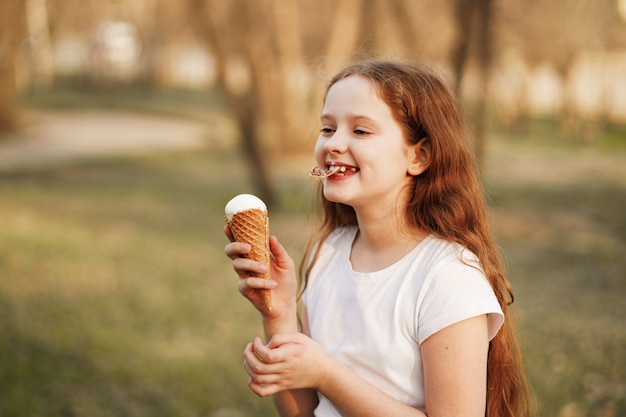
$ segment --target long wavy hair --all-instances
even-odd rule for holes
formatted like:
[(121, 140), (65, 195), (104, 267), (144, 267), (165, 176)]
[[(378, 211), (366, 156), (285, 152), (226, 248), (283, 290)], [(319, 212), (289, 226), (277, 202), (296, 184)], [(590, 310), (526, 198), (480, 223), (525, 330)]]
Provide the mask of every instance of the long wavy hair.
[[(363, 76), (373, 83), (380, 97), (389, 107), (395, 119), (403, 128), (406, 139), (414, 143), (427, 136), (432, 147), (432, 162), (427, 170), (413, 179), (410, 201), (405, 212), (408, 222), (435, 236), (461, 245), (476, 254), (483, 270), (494, 291), (506, 318), (504, 325), (490, 343), (488, 356), (486, 417), (508, 417), (532, 415), (531, 398), (510, 305), (514, 298), (510, 285), (504, 275), (502, 262), (490, 230), (487, 206), (471, 138), (458, 97), (440, 73), (428, 64), (415, 62), (366, 61), (350, 65), (332, 78), (325, 93), (338, 81), (352, 75)], [(350, 206), (325, 199), (321, 183), (318, 191), (321, 204), (321, 224), (307, 246), (300, 268), (302, 280), (300, 295), (306, 287), (309, 274), (317, 259), (322, 242), (337, 228), (357, 224), (355, 210)]]

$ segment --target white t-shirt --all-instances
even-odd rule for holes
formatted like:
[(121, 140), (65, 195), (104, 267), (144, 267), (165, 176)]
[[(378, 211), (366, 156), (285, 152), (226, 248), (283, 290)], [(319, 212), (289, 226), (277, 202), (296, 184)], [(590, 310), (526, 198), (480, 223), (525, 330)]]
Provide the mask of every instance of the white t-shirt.
[[(423, 370), (419, 345), (431, 335), (459, 321), (488, 313), (489, 337), (494, 338), (504, 320), (502, 311), (491, 287), (480, 269), (475, 254), (457, 245), (429, 235), (410, 252), (397, 262), (379, 271), (364, 273), (354, 271), (349, 260), (351, 247), (357, 231), (356, 226), (335, 230), (323, 244), (319, 257), (310, 275), (308, 285), (303, 295), (304, 311), (311, 335), (326, 351), (348, 366), (353, 372), (392, 397), (416, 408), (424, 410)], [(314, 413), (318, 417), (342, 416), (324, 396), (319, 395), (320, 402)]]

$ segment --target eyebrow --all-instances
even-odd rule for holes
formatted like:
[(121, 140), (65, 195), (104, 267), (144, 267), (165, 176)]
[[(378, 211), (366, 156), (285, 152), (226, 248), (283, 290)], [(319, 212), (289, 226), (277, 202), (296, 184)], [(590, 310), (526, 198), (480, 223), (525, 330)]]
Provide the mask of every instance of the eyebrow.
[[(374, 119), (365, 115), (348, 113), (348, 118), (351, 120), (359, 121), (363, 120), (368, 122), (373, 123), (377, 126), (379, 126), (379, 123)], [(320, 119), (322, 122), (327, 121), (333, 121), (336, 119), (331, 115), (326, 113), (321, 115)]]

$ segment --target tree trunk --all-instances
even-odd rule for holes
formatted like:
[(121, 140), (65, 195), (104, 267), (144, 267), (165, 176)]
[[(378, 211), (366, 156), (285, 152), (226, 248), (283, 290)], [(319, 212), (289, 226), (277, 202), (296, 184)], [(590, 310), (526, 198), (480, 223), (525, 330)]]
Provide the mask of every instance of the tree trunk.
[(456, 43), (452, 50), (451, 62), (455, 85), (457, 92), (460, 93), (464, 71), (465, 71), (470, 46), (472, 22), (474, 14), (473, 0), (455, 0), (454, 8), (455, 14), (455, 19), (457, 31)]
[(15, 60), (20, 44), (24, 37), (25, 31), (25, 6), (23, 0), (4, 0), (0, 5), (0, 132), (7, 132), (15, 129), (18, 123), (18, 113), (15, 101), (16, 97), (15, 70)]
[(339, 0), (339, 3), (334, 12), (334, 21), (329, 27), (332, 32), (329, 38), (328, 45), (326, 49), (326, 62), (325, 68), (328, 75), (332, 75), (341, 69), (352, 57), (355, 50), (360, 32), (359, 28), (363, 14), (364, 0)]
[[(243, 41), (244, 45), (237, 45), (241, 50), (232, 51), (225, 44), (228, 35), (227, 31), (223, 33), (218, 17), (208, 11), (207, 7), (211, 9), (211, 3), (200, 0), (189, 0), (191, 22), (196, 30), (209, 45), (216, 58), (217, 71), (216, 86), (239, 127), (242, 151), (250, 167), (249, 175), (259, 195), (269, 207), (276, 203), (276, 194), (270, 179), (269, 166), (269, 161), (263, 154), (259, 132), (259, 121), (263, 116), (262, 112), (264, 108), (262, 88), (271, 88), (271, 84), (266, 77), (270, 75), (271, 56), (266, 53), (257, 42), (262, 41), (255, 32), (252, 26), (245, 24), (254, 19), (253, 12), (243, 4), (243, 19), (244, 23), (237, 37)], [(232, 91), (227, 80), (226, 72), (229, 60), (238, 53), (247, 55), (248, 70), (252, 72), (251, 86), (246, 91)], [(231, 32), (240, 28), (230, 28)]]
[(251, 178), (255, 188), (258, 190), (259, 197), (270, 207), (276, 206), (276, 192), (272, 184), (266, 163), (266, 159), (262, 153), (258, 140), (257, 125), (258, 125), (257, 114), (254, 110), (253, 102), (243, 99), (236, 103), (232, 102), (231, 106), (235, 111), (236, 116), (241, 132), (241, 144), (243, 152), (251, 166)]
[(563, 94), (559, 117), (559, 137), (562, 139), (571, 139), (576, 137), (580, 126), (580, 120), (573, 97), (570, 76), (570, 65), (564, 65), (559, 68), (559, 74), (561, 77), (561, 82)]
[(477, 105), (475, 117), (475, 137), (476, 155), (482, 167), (486, 152), (486, 146), (488, 126), (489, 81), (490, 81), (492, 57), (492, 39), (491, 35), (492, 23), (492, 0), (480, 0), (478, 6), (478, 34), (477, 38), (478, 60), (480, 68), (480, 93)]
[(31, 54), (32, 70), (31, 74), (32, 78), (30, 83), (32, 89), (47, 89), (52, 86), (54, 79), (53, 57), (46, 0), (26, 0), (26, 18), (29, 37), (34, 40)]
[(18, 120), (18, 114), (15, 103), (15, 98), (16, 94), (15, 87), (15, 71), (13, 66), (3, 62), (0, 65), (0, 132), (10, 132), (16, 128)]
[(455, 14), (458, 31), (457, 36), (457, 42), (451, 59), (454, 73), (457, 92), (460, 94), (462, 85), (463, 76), (470, 54), (473, 38), (475, 38), (476, 54), (476, 61), (479, 68), (479, 86), (480, 92), (472, 119), (474, 129), (475, 153), (481, 165), (485, 155), (487, 127), (488, 121), (488, 106), (490, 71), (492, 58), (492, 36), (491, 38), (493, 6), (492, 0), (456, 0), (455, 7)]

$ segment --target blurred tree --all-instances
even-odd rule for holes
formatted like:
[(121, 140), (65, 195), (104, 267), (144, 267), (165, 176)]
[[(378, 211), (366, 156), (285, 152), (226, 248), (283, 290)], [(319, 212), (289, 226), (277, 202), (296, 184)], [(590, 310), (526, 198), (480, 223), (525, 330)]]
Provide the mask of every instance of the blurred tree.
[(480, 71), (480, 94), (477, 106), (475, 120), (475, 127), (476, 153), (480, 162), (484, 161), (486, 150), (488, 115), (489, 91), (489, 84), (491, 76), (493, 49), (492, 45), (493, 41), (492, 37), (493, 15), (493, 0), (480, 0), (478, 3), (478, 15), (477, 54)]
[(618, 4), (615, 0), (530, 0), (523, 2), (512, 0), (504, 0), (501, 5), (502, 15), (498, 22), (498, 50), (502, 51), (507, 48), (514, 48), (521, 51), (525, 60), (531, 67), (546, 63), (554, 67), (560, 75), (563, 98), (559, 117), (561, 134), (565, 137), (576, 136), (582, 122), (580, 115), (571, 93), (571, 73), (574, 61), (581, 52), (595, 50), (607, 50), (611, 48), (623, 48), (626, 44), (626, 34), (623, 21), (619, 19)]
[(29, 45), (30, 83), (31, 88), (38, 89), (51, 87), (54, 79), (53, 58), (46, 0), (26, 0), (25, 6)]
[[(161, 0), (108, 0), (85, 2), (81, 0), (0, 0), (1, 72), (2, 86), (14, 78), (12, 62), (25, 32), (45, 40), (47, 12), (51, 43), (68, 36), (86, 41), (90, 61), (86, 77), (97, 77), (108, 70), (96, 61), (97, 51), (90, 42), (101, 23), (108, 21), (126, 21), (136, 26), (142, 47), (142, 82), (148, 86), (159, 86), (171, 79), (172, 66), (162, 62), (174, 60), (172, 50), (181, 50), (200, 40), (207, 47), (215, 67), (215, 85), (241, 129), (241, 144), (257, 187), (267, 200), (274, 198), (269, 169), (284, 156), (308, 151), (311, 143), (302, 137), (315, 138), (316, 118), (310, 115), (319, 111), (325, 79), (354, 58), (388, 58), (422, 57), (436, 61), (451, 74), (460, 92), (464, 79), (473, 82), (478, 99), (472, 111), (478, 156), (484, 155), (491, 71), (498, 59), (508, 49), (517, 49), (530, 65), (550, 62), (562, 75), (565, 91), (573, 60), (581, 50), (624, 46), (624, 21), (618, 17), (616, 0), (529, 0), (525, 2), (482, 0), (420, 0), (341, 0), (331, 1), (309, 0), (286, 1), (276, 0), (187, 0), (183, 3)], [(14, 120), (13, 97), (16, 89), (1, 87), (0, 119)], [(576, 130), (576, 110), (569, 99), (563, 106), (563, 130)], [(51, 59), (49, 52), (32, 61), (40, 72)], [(41, 80), (46, 80), (50, 71), (43, 71)]]
[[(312, 130), (313, 122), (309, 116), (312, 105), (317, 105), (314, 98), (319, 97), (307, 66), (304, 44), (306, 36), (301, 8), (308, 6), (302, 2), (283, 2), (279, 0), (261, 0), (253, 1), (235, 0), (228, 2), (212, 0), (188, 0), (189, 19), (200, 36), (207, 41), (211, 51), (215, 56), (217, 68), (216, 86), (235, 118), (240, 128), (242, 148), (251, 166), (251, 174), (262, 198), (270, 205), (274, 203), (275, 193), (270, 179), (272, 159), (279, 161), (281, 155), (301, 152), (303, 141), (296, 139)], [(334, 23), (329, 26), (329, 34), (326, 39), (325, 71), (331, 71), (338, 66), (343, 65), (355, 49), (359, 25), (353, 16), (361, 16), (362, 0), (340, 0), (331, 15)], [(267, 149), (272, 148), (272, 155)]]
[(140, 81), (147, 87), (158, 87), (166, 84), (173, 76), (169, 72), (172, 66), (164, 65), (173, 52), (177, 52), (185, 45), (193, 43), (193, 31), (189, 26), (187, 9), (184, 3), (173, 2), (164, 0), (152, 0), (143, 4), (143, 8), (133, 15), (132, 19), (138, 27), (138, 32), (141, 39), (143, 66), (143, 75)]
[(24, 39), (26, 34), (26, 9), (24, 0), (3, 0), (0, 4), (0, 131), (9, 131), (13, 129), (17, 126), (18, 116), (15, 100), (16, 95), (15, 74), (15, 62), (17, 54)]
[(456, 42), (452, 49), (450, 59), (455, 79), (455, 84), (457, 91), (461, 90), (462, 79), (464, 74), (469, 53), (470, 41), (472, 37), (472, 25), (476, 12), (475, 2), (471, 0), (453, 0), (454, 6), (454, 14), (457, 31)]
[(475, 50), (474, 57), (478, 71), (478, 78), (479, 92), (473, 116), (473, 120), (476, 154), (480, 162), (484, 159), (486, 145), (489, 93), (489, 83), (491, 71), (493, 50), (492, 44), (493, 0), (454, 0), (455, 20), (457, 31), (456, 43), (452, 48), (451, 60), (457, 90), (460, 94), (462, 82), (471, 53)]

